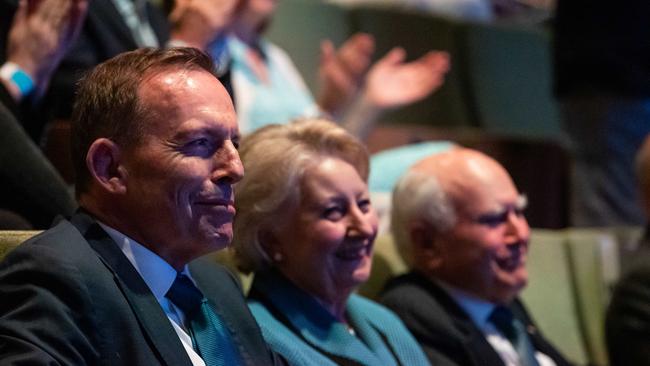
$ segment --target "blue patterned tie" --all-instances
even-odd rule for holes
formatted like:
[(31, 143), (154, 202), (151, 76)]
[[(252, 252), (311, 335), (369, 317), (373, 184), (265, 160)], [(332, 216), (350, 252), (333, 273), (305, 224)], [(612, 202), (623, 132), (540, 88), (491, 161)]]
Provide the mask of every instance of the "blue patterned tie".
[(523, 323), (514, 317), (511, 310), (502, 306), (496, 306), (488, 320), (493, 323), (502, 334), (504, 334), (514, 347), (516, 351), (519, 355), (522, 366), (538, 366), (538, 363), (535, 357), (535, 352), (531, 342), (526, 331)]
[(212, 310), (203, 295), (187, 276), (179, 273), (166, 295), (171, 301), (183, 311), (190, 324), (190, 333), (194, 348), (201, 356), (207, 366), (227, 366), (240, 364), (238, 354), (226, 329), (221, 320)]

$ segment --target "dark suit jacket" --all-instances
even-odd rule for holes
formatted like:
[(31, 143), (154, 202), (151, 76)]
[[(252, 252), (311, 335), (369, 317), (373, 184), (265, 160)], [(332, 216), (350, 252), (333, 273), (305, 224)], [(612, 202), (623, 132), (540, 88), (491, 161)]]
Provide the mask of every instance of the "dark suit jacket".
[[(396, 313), (419, 342), (433, 365), (492, 366), (504, 366), (503, 361), (468, 315), (462, 309), (442, 288), (418, 273), (412, 272), (389, 281), (381, 297), (381, 302)], [(520, 302), (516, 301), (511, 307), (514, 314), (526, 325), (534, 348), (552, 358), (558, 366), (570, 365), (551, 344), (547, 342), (537, 329)]]
[(72, 195), (63, 179), (37, 146), (33, 142), (24, 130), (19, 122), (4, 104), (5, 88), (0, 84), (0, 138), (0, 208), (19, 214), (29, 222), (33, 228), (44, 229), (50, 226), (57, 215), (70, 215), (74, 212), (76, 204)]
[[(35, 365), (148, 365), (190, 366), (191, 362), (169, 320), (143, 280), (118, 247), (93, 219), (87, 215), (77, 213), (68, 221), (63, 221), (51, 229), (23, 244), (9, 254), (0, 265), (0, 357), (3, 365), (17, 363)], [(213, 309), (223, 320), (246, 365), (254, 366), (278, 364), (278, 360), (265, 343), (258, 327), (247, 307), (237, 282), (231, 274), (221, 266), (200, 260), (190, 264), (190, 271), (198, 286), (211, 303)]]
[(646, 247), (640, 250), (634, 261), (616, 286), (606, 315), (606, 341), (611, 366), (643, 366), (650, 365), (650, 248)]

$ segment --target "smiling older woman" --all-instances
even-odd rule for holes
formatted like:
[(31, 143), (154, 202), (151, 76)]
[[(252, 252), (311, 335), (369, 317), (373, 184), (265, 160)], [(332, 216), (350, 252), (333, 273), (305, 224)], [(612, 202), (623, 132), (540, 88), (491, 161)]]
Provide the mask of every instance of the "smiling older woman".
[(341, 127), (325, 120), (305, 120), (286, 125), (266, 126), (244, 139), (240, 152), (246, 171), (245, 177), (236, 188), (235, 251), (241, 270), (256, 273), (249, 296), (249, 305), (271, 347), (295, 365), (429, 365), (428, 361), (415, 340), (394, 314), (382, 306), (352, 293), (355, 288), (369, 278), (371, 268), (373, 244), (377, 231), (377, 218), (371, 206), (366, 182), (368, 175), (368, 155), (364, 146)]

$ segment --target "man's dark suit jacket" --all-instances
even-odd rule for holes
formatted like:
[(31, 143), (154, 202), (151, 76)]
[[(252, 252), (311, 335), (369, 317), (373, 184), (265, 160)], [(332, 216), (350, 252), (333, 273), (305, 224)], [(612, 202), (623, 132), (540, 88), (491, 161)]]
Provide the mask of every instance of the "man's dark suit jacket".
[[(90, 216), (79, 212), (69, 221), (63, 221), (44, 233), (26, 242), (10, 253), (0, 265), (0, 359), (2, 364), (57, 365), (147, 365), (190, 366), (191, 362), (168, 318), (144, 281), (113, 241)], [(199, 260), (190, 264), (190, 271), (196, 283), (230, 332), (245, 364), (252, 366), (281, 364), (279, 360), (270, 350), (263, 340), (260, 329), (249, 311), (237, 282), (227, 270), (215, 264)]]
[[(466, 366), (504, 366), (503, 361), (484, 336), (482, 332), (456, 302), (440, 287), (415, 271), (392, 279), (382, 293), (381, 302), (396, 313), (419, 342), (432, 364), (439, 366), (451, 365)], [(551, 344), (546, 341), (536, 328), (520, 302), (516, 300), (512, 307), (513, 313), (525, 324), (535, 349), (552, 358), (558, 366), (570, 365)]]
[[(40, 150), (29, 137), (11, 111), (5, 107), (5, 101), (11, 105), (10, 97), (0, 82), (0, 138), (0, 209), (6, 210), (19, 215), (28, 221), (33, 228), (42, 229), (49, 227), (56, 216), (61, 215), (69, 215), (74, 212), (76, 205), (74, 198), (63, 179)], [(4, 228), (13, 228), (10, 223), (0, 223)]]
[(606, 316), (606, 341), (608, 350), (610, 365), (615, 366), (645, 366), (650, 365), (650, 247), (641, 247), (639, 253), (635, 253), (635, 258), (626, 271), (615, 288)]

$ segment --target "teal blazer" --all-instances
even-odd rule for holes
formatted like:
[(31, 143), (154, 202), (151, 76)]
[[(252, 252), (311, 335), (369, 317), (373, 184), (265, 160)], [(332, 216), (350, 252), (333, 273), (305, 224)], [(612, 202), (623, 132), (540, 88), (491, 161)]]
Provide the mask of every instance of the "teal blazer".
[(429, 365), (427, 358), (416, 341), (396, 315), (383, 306), (355, 294), (350, 296), (346, 308), (348, 318), (355, 331), (356, 335), (351, 334), (346, 325), (340, 322), (317, 302), (314, 298), (298, 288), (276, 271), (271, 270), (256, 274), (249, 296), (248, 305), (261, 328), (264, 338), (274, 351), (281, 354), (293, 365), (349, 365), (380, 366), (402, 365), (407, 366)]

